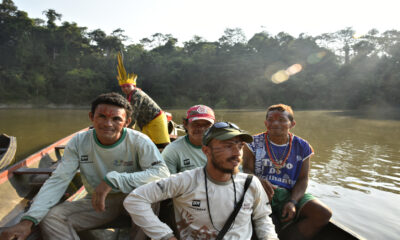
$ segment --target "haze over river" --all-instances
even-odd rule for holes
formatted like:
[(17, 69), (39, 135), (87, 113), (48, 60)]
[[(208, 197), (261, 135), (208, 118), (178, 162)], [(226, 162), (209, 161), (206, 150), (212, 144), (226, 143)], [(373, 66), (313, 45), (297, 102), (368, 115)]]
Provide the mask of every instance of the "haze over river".
[[(333, 209), (333, 219), (364, 237), (368, 239), (400, 239), (400, 120), (368, 118), (350, 112), (334, 111), (295, 111), (296, 125), (292, 132), (305, 139), (313, 146), (315, 153), (311, 160), (310, 180), (308, 191), (316, 196)], [(55, 141), (74, 132), (90, 125), (88, 117), (88, 110), (20, 109), (0, 109), (0, 132), (17, 137), (17, 160), (20, 160)], [(230, 121), (235, 123), (252, 134), (259, 133), (266, 130), (263, 123), (265, 116), (265, 111), (231, 110), (220, 110), (215, 112), (218, 121)], [(180, 123), (182, 118), (185, 114), (185, 110), (167, 110), (173, 114), (175, 122)]]

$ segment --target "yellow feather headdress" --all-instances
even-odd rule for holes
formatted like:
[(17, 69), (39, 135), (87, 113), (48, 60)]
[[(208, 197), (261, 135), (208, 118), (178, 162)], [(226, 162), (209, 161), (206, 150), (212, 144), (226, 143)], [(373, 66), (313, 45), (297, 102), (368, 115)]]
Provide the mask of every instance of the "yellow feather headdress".
[(117, 78), (120, 86), (127, 84), (132, 84), (136, 86), (136, 79), (139, 76), (133, 73), (127, 74), (124, 66), (121, 53), (118, 53), (118, 67), (117, 65), (118, 74)]

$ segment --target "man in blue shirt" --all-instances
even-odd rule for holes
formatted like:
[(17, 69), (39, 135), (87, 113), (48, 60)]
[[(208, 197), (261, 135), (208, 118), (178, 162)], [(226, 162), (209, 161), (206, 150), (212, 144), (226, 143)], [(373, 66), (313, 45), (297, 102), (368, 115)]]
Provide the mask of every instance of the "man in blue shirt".
[(280, 239), (311, 239), (322, 227), (328, 223), (332, 213), (329, 208), (310, 194), (305, 193), (308, 185), (308, 178), (310, 166), (310, 159), (314, 152), (310, 144), (303, 139), (291, 133), (289, 130), (295, 126), (294, 114), (291, 107), (283, 104), (269, 106), (264, 123), (268, 131), (254, 136), (253, 142), (244, 147), (244, 151), (243, 168), (245, 172), (253, 173), (260, 179), (267, 194), (271, 202), (273, 214), (278, 217), (280, 230), (278, 233)]

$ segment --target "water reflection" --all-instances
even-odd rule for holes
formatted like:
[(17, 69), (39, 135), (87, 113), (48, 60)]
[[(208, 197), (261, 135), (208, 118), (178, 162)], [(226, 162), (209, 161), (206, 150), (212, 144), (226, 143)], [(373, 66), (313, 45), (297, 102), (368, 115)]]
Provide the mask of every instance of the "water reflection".
[(0, 109), (0, 131), (17, 137), (17, 148), (16, 159), (20, 160), (48, 145), (74, 132), (90, 125), (90, 122), (88, 116), (89, 109), (85, 110), (61, 109)]
[[(370, 193), (370, 188), (400, 194), (400, 142), (394, 141), (400, 134), (400, 122), (391, 120), (379, 120), (362, 118), (360, 114), (344, 113), (340, 111), (295, 111), (296, 126), (292, 132), (309, 141), (315, 151), (315, 155), (312, 159), (312, 165), (310, 176), (315, 182), (331, 185), (339, 185), (349, 189)], [(263, 122), (265, 118), (265, 111), (221, 110), (216, 110), (216, 117), (218, 121), (231, 121), (253, 134), (265, 131)], [(185, 111), (172, 111), (177, 122), (184, 117)]]
[(311, 172), (311, 177), (319, 182), (329, 184), (338, 184), (351, 189), (362, 191), (368, 193), (370, 187), (385, 191), (389, 191), (395, 193), (400, 194), (400, 178), (396, 176), (400, 167), (399, 161), (393, 161), (398, 158), (398, 153), (394, 151), (387, 146), (369, 145), (365, 143), (359, 146), (348, 140), (333, 145), (331, 149), (326, 149), (326, 161), (318, 154), (313, 160), (313, 166)]
[[(292, 131), (297, 135), (309, 141), (315, 151), (311, 166), (309, 191), (331, 207), (334, 212), (333, 218), (368, 239), (396, 239), (400, 234), (400, 209), (397, 204), (400, 200), (400, 142), (398, 141), (400, 133), (400, 121), (392, 120), (380, 120), (376, 118), (369, 119), (338, 111), (299, 111), (295, 111), (296, 126)], [(0, 109), (0, 131), (18, 137), (17, 157), (21, 158), (63, 137), (89, 125), (88, 110), (43, 110), (38, 109), (22, 110), (8, 110)], [(216, 110), (216, 117), (218, 121), (230, 121), (235, 123), (252, 134), (266, 131), (263, 122), (265, 118), (265, 111), (231, 110)], [(182, 110), (169, 110), (177, 123), (181, 123), (181, 119), (185, 117), (186, 109)]]

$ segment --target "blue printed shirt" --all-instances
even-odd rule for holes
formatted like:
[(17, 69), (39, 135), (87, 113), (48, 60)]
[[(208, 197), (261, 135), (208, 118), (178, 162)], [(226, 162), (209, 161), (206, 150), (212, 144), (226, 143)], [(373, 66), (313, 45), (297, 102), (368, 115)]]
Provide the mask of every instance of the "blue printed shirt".
[[(260, 177), (267, 180), (276, 186), (285, 188), (291, 190), (295, 185), (300, 173), (303, 161), (314, 154), (313, 148), (311, 146), (307, 141), (297, 136), (293, 135), (292, 147), (288, 159), (278, 173), (274, 164), (269, 157), (266, 145), (266, 132), (253, 136), (254, 138), (253, 142), (248, 145), (255, 157), (254, 171), (256, 176)], [(283, 145), (277, 145), (271, 142), (270, 148), (273, 153), (278, 159), (284, 159), (289, 148), (288, 143)]]

